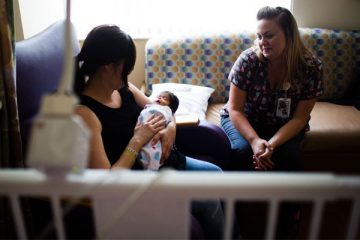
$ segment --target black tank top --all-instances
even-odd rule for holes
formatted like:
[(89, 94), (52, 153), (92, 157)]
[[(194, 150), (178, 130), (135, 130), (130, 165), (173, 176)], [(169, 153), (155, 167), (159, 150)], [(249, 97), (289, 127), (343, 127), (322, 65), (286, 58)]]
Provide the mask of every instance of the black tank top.
[[(112, 166), (118, 159), (119, 159), (133, 135), (137, 119), (142, 109), (136, 102), (133, 93), (127, 88), (123, 88), (118, 90), (122, 100), (121, 107), (116, 109), (107, 106), (86, 95), (80, 95), (80, 103), (90, 108), (95, 113), (102, 125), (102, 138), (106, 154)], [(181, 170), (185, 168), (185, 156), (176, 150), (173, 150), (163, 167), (169, 167)], [(136, 161), (132, 169), (142, 169), (140, 161)]]
[(122, 101), (121, 107), (116, 109), (107, 106), (86, 95), (81, 95), (80, 100), (81, 104), (86, 106), (90, 108), (96, 115), (100, 121), (102, 126), (102, 138), (104, 146), (107, 156), (109, 160), (112, 165), (118, 160), (134, 133), (134, 128), (136, 124), (141, 108), (137, 104), (133, 95), (131, 91), (126, 88), (123, 88), (119, 91)]

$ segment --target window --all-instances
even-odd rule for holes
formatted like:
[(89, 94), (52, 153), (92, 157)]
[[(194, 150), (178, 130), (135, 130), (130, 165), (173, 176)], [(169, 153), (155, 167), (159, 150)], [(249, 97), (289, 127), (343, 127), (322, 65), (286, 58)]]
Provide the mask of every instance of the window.
[[(148, 38), (152, 36), (161, 35), (181, 34), (207, 32), (220, 32), (233, 31), (241, 29), (254, 29), (256, 22), (256, 13), (259, 8), (266, 5), (273, 6), (281, 6), (291, 9), (291, 0), (182, 0), (72, 0), (72, 11), (71, 19), (74, 24), (80, 39), (84, 39), (89, 31), (95, 26), (106, 23), (110, 23), (118, 25), (125, 31), (129, 33), (133, 38)], [(34, 34), (35, 26), (26, 26), (36, 24), (40, 27), (44, 28), (54, 21), (58, 19), (64, 18), (65, 6), (65, 0), (19, 0), (24, 32), (24, 36), (27, 37)]]

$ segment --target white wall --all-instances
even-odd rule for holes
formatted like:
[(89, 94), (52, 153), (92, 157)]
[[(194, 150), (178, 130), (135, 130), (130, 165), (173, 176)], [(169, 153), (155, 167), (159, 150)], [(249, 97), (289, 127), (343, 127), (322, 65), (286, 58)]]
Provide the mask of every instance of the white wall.
[[(32, 36), (37, 33), (49, 26), (48, 22), (54, 22), (61, 19), (65, 19), (65, 5), (63, 0), (30, 0), (32, 1), (24, 0), (15, 0), (18, 2), (20, 9), (20, 19), (22, 26), (23, 32), (23, 36), (27, 37)], [(31, 11), (21, 11), (21, 9), (31, 9)], [(58, 9), (62, 9), (64, 11), (58, 11)], [(15, 16), (16, 18), (16, 11)]]
[[(360, 0), (293, 0), (293, 5), (292, 10), (297, 20), (299, 27), (317, 27), (328, 28), (351, 29), (356, 29), (360, 30), (360, 17), (358, 16), (360, 12)], [(41, 24), (42, 19), (62, 19), (65, 15), (59, 15), (59, 13), (55, 13), (49, 12), (47, 8), (48, 4), (57, 4), (59, 8), (64, 8), (63, 2), (60, 0), (37, 0), (36, 4), (31, 4), (26, 0), (14, 0), (15, 2), (20, 1), (20, 7), (32, 8), (36, 7), (33, 12), (33, 16), (22, 15), (21, 18), (18, 10), (15, 5), (15, 22), (21, 22), (22, 18), (22, 27), (30, 32), (23, 34), (26, 36), (35, 30), (32, 27), (32, 22), (36, 21)], [(144, 50), (146, 42), (146, 39), (136, 39), (137, 57), (137, 61), (133, 73), (130, 75), (129, 80), (139, 87), (145, 79), (144, 57), (145, 55)], [(17, 40), (21, 40), (23, 35), (17, 33)], [(21, 26), (21, 25), (17, 24), (17, 32)], [(31, 19), (31, 22), (25, 19)]]
[[(292, 12), (297, 20), (299, 27), (317, 27), (324, 28), (355, 29), (360, 30), (360, 0), (293, 0)], [(144, 51), (146, 40), (136, 40), (138, 60), (133, 73), (130, 75), (129, 80), (139, 87), (145, 79), (144, 57), (145, 53)]]
[(356, 29), (360, 30), (360, 0), (293, 0), (293, 13), (297, 20), (299, 27), (309, 27), (332, 28), (336, 28), (350, 30)]

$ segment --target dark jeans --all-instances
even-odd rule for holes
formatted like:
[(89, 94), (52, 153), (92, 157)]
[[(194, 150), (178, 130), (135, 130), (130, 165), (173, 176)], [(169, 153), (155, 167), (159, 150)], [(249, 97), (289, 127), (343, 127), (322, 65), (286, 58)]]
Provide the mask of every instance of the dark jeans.
[[(234, 126), (229, 117), (221, 117), (221, 124), (222, 128), (230, 140), (232, 152), (231, 160), (228, 167), (229, 170), (255, 170), (252, 161), (253, 152), (251, 146), (248, 142), (238, 131)], [(280, 146), (275, 149), (271, 159), (275, 163), (274, 171), (302, 171), (303, 169), (301, 158), (300, 144), (304, 137), (304, 130), (297, 135)], [(289, 202), (284, 202), (281, 206), (278, 222), (278, 226), (276, 234), (277, 238), (290, 238), (293, 233), (291, 232), (294, 225), (299, 220), (294, 216), (298, 215), (301, 209), (301, 204)], [(255, 125), (253, 124), (252, 126), (260, 138), (268, 140), (279, 130), (280, 126), (267, 126)], [(241, 204), (237, 206), (241, 208)]]
[[(254, 170), (254, 165), (253, 167), (252, 160), (253, 152), (251, 146), (248, 142), (238, 131), (234, 126), (229, 117), (221, 117), (221, 126), (224, 131), (230, 140), (232, 152), (231, 160), (228, 168), (231, 170)], [(300, 145), (303, 139), (304, 135), (304, 131), (301, 131), (300, 133), (280, 146), (275, 149), (271, 159), (275, 163), (274, 171), (301, 171), (303, 168), (301, 160), (301, 156)], [(256, 131), (260, 138), (268, 140), (277, 132), (280, 127), (274, 126), (269, 126), (253, 125), (254, 130)]]
[(221, 239), (223, 235), (224, 220), (224, 216), (222, 208), (220, 201), (212, 200), (206, 201), (196, 201), (192, 202), (192, 213), (199, 222), (201, 226), (206, 239)]
[[(217, 198), (213, 200), (193, 201), (191, 205), (191, 212), (201, 225), (204, 236), (207, 239), (221, 239), (223, 235), (224, 219), (224, 215), (221, 203)], [(185, 171), (215, 171), (222, 175), (222, 170), (217, 166), (213, 164), (208, 162), (195, 159), (194, 158), (186, 157), (186, 164)]]

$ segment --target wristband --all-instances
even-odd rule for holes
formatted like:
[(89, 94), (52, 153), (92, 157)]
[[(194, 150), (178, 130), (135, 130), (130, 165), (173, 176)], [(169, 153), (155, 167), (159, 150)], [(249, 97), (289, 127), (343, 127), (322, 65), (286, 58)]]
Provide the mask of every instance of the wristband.
[(128, 146), (127, 146), (125, 150), (125, 154), (126, 153), (131, 156), (135, 158), (137, 157), (138, 153), (137, 151), (132, 148)]

